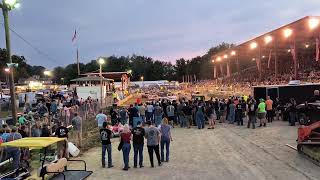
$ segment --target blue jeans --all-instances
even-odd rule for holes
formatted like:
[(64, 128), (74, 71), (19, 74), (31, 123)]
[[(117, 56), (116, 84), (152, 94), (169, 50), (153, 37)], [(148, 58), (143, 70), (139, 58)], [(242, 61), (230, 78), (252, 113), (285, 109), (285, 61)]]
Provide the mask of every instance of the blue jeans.
[(112, 148), (111, 144), (107, 144), (109, 145), (102, 145), (102, 165), (105, 166), (105, 160), (106, 150), (108, 154), (108, 165), (109, 167), (112, 166)]
[(199, 129), (204, 128), (204, 116), (200, 114), (198, 114), (196, 115), (196, 119), (197, 123), (196, 121), (198, 128)]
[(187, 127), (188, 125), (187, 124), (187, 120), (185, 116), (184, 115), (180, 115), (178, 116), (180, 121), (180, 125), (183, 129), (183, 127)]
[(235, 119), (235, 112), (229, 112), (228, 118), (229, 122), (230, 123), (234, 123)]
[(170, 143), (170, 139), (167, 137), (162, 136), (161, 139), (161, 160), (163, 163), (164, 159), (164, 146), (166, 146), (166, 161), (169, 161), (169, 154), (170, 150), (169, 152)]
[(144, 144), (133, 144), (134, 152), (134, 166), (137, 167), (138, 155), (139, 157), (139, 166), (142, 166), (143, 164), (143, 150)]
[(124, 168), (127, 169), (129, 168), (129, 156), (131, 148), (131, 147), (130, 143), (124, 143), (122, 149), (123, 154)]
[(151, 122), (153, 119), (153, 112), (146, 112), (146, 121), (150, 120)]
[(161, 123), (162, 119), (162, 115), (160, 116), (155, 116), (155, 126), (158, 127)]

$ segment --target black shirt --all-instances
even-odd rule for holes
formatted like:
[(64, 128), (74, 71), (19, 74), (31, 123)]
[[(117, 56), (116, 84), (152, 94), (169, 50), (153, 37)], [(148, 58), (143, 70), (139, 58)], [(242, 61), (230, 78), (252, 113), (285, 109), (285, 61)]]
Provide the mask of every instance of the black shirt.
[(57, 136), (59, 138), (68, 138), (68, 129), (66, 127), (62, 126), (61, 126), (57, 128), (55, 132), (55, 136)]
[(140, 127), (134, 127), (136, 128), (132, 129), (133, 139), (133, 143), (136, 144), (144, 144), (144, 140), (145, 132), (144, 128)]
[(111, 144), (111, 141), (110, 141), (112, 134), (111, 130), (103, 128), (104, 129), (100, 129), (100, 137), (102, 145), (106, 145)]
[(240, 103), (236, 105), (236, 112), (241, 113), (242, 113), (242, 105)]
[(18, 132), (21, 134), (22, 138), (28, 137), (28, 134), (24, 131), (19, 129)]
[(129, 108), (129, 116), (134, 117), (139, 117), (138, 113), (138, 109), (135, 107), (131, 107), (133, 108)]
[(189, 105), (185, 106), (182, 108), (182, 110), (184, 114), (189, 116), (192, 115), (192, 107)]
[(45, 128), (42, 128), (41, 137), (50, 137), (50, 133), (49, 129)]

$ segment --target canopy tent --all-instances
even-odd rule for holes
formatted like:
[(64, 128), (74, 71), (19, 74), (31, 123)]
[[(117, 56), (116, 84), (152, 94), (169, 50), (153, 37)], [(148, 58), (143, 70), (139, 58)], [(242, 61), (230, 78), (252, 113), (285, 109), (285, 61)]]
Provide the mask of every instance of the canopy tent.
[(3, 146), (10, 147), (27, 148), (32, 148), (39, 149), (47, 147), (58, 142), (66, 140), (64, 138), (50, 137), (31, 137), (29, 138), (24, 138), (8, 142), (4, 143), (3, 142), (0, 146), (5, 147)]

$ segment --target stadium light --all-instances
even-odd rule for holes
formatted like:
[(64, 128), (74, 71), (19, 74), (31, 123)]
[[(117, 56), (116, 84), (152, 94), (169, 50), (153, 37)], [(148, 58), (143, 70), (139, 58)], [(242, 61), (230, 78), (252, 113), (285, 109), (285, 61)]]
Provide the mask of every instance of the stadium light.
[(289, 54), (291, 51), (291, 49), (286, 50), (288, 51)]
[(7, 73), (11, 72), (10, 71), (10, 68), (6, 68), (3, 70)]
[(292, 29), (288, 28), (286, 28), (285, 30), (284, 28), (283, 34), (284, 32), (284, 37), (287, 38), (291, 36), (293, 32)]
[(270, 43), (273, 39), (272, 36), (268, 35), (264, 37), (265, 44), (266, 44)]
[(216, 62), (214, 61), (216, 60), (212, 60), (212, 63)]
[(103, 58), (99, 58), (98, 61), (99, 65), (101, 65), (105, 64), (105, 60)]
[(252, 58), (252, 61), (255, 61), (256, 59), (257, 58)]
[(318, 18), (310, 18), (308, 21), (309, 28), (312, 30), (313, 29), (314, 29), (319, 25), (320, 21)]
[(228, 57), (228, 55), (226, 54), (222, 57), (225, 59), (229, 58)]
[(264, 59), (265, 57), (263, 54), (262, 58)]
[(305, 44), (305, 48), (309, 48), (310, 45), (309, 44)]
[(230, 55), (233, 56), (237, 55), (236, 54), (236, 51), (231, 51)]
[(255, 42), (252, 42), (250, 45), (250, 49), (254, 49), (259, 45)]
[(216, 61), (221, 61), (222, 60), (221, 57), (217, 57)]
[(45, 76), (50, 76), (51, 75), (51, 71), (47, 70), (45, 70), (44, 73)]

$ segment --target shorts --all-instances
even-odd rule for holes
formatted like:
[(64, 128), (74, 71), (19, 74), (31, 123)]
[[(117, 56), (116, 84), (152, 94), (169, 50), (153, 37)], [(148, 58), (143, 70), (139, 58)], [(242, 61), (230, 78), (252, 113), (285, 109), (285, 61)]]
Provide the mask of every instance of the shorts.
[(266, 115), (266, 113), (258, 113), (257, 115), (258, 119), (264, 119)]

